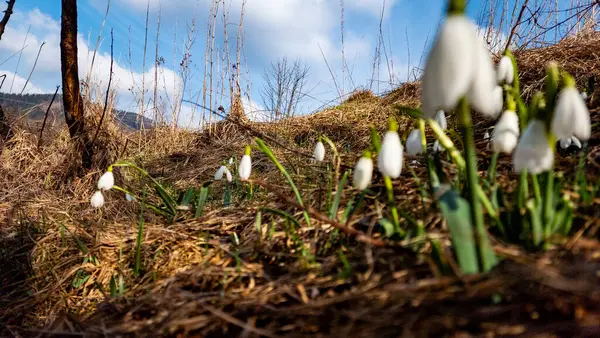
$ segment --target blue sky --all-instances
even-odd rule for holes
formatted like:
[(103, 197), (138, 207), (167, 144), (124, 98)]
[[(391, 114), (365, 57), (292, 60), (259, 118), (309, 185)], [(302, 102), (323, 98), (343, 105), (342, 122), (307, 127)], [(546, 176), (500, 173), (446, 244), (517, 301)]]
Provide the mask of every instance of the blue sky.
[[(184, 50), (186, 36), (194, 18), (196, 24), (195, 43), (191, 50), (191, 79), (183, 98), (193, 100), (202, 89), (208, 16), (211, 0), (150, 0), (150, 10), (146, 72), (143, 76), (143, 54), (146, 7), (148, 0), (112, 0), (92, 75), (93, 92), (102, 93), (106, 87), (110, 57), (110, 29), (114, 30), (114, 57), (116, 64), (113, 78), (118, 107), (134, 111), (140, 110), (141, 78), (145, 79), (146, 98), (151, 97), (154, 72), (156, 21), (161, 8), (161, 26), (159, 40), (159, 54), (166, 62), (158, 68), (160, 105), (165, 111), (176, 109), (181, 85), (180, 63)], [(247, 63), (243, 65), (243, 90), (248, 109), (261, 109), (262, 74), (269, 63), (285, 56), (292, 60), (297, 59), (307, 64), (311, 70), (309, 81), (305, 90), (311, 95), (299, 106), (304, 114), (339, 96), (322, 54), (321, 49), (341, 87), (340, 0), (247, 0), (244, 21), (244, 50)], [(382, 26), (388, 63), (384, 57), (380, 72), (372, 83), (372, 65), (379, 32), (379, 19), (384, 0), (345, 0), (345, 49), (346, 63), (352, 74), (344, 79), (346, 94), (356, 87), (370, 88), (377, 92), (383, 92), (407, 78), (408, 70), (419, 65), (421, 56), (431, 42), (445, 9), (445, 0), (385, 0), (385, 14)], [(0, 72), (10, 74), (1, 91), (20, 92), (31, 69), (41, 43), (46, 42), (35, 71), (25, 92), (52, 92), (60, 82), (60, 53), (58, 44), (60, 31), (60, 0), (17, 0), (15, 12), (0, 43), (0, 63)], [(82, 79), (89, 74), (91, 56), (103, 21), (107, 0), (79, 0), (78, 4), (79, 12), (79, 56)], [(228, 10), (228, 29), (230, 49), (235, 50), (235, 39), (238, 27), (241, 0), (225, 0)], [(199, 113), (186, 103), (182, 108), (180, 124), (194, 126), (199, 122)], [(469, 14), (475, 21), (488, 1), (471, 0), (468, 9)], [(217, 20), (216, 46), (223, 50), (223, 22), (221, 8)], [(217, 105), (228, 100), (215, 93)], [(19, 62), (19, 53), (27, 34), (27, 41)], [(245, 89), (249, 80), (251, 85), (250, 93)]]

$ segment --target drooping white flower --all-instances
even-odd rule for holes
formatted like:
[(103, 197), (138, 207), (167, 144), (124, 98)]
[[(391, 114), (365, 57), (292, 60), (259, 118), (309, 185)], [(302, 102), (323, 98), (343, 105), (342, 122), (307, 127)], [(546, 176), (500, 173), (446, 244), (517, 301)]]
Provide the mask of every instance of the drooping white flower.
[(397, 126), (395, 121), (391, 120), (388, 129), (385, 135), (378, 156), (378, 166), (381, 173), (385, 176), (395, 179), (399, 177), (401, 173), (403, 164), (403, 147), (401, 143), (400, 138), (397, 132)]
[(353, 185), (356, 189), (361, 190), (366, 189), (369, 185), (372, 179), (373, 167), (373, 163), (370, 152), (366, 151), (356, 164), (353, 174)]
[(501, 113), (502, 107), (502, 88), (497, 86), (495, 73), (491, 59), (490, 54), (484, 45), (483, 40), (475, 37), (473, 44), (473, 52), (475, 56), (474, 64), (475, 70), (470, 88), (467, 94), (467, 98), (473, 109), (484, 115), (495, 118)]
[(313, 157), (319, 162), (323, 161), (325, 156), (325, 148), (321, 140), (319, 140), (316, 145), (314, 150)]
[(490, 148), (490, 135), (488, 131), (486, 129), (486, 133), (485, 131), (483, 138), (486, 143), (486, 150), (489, 150)]
[(233, 163), (233, 157), (230, 157), (228, 163), (229, 161), (229, 165), (232, 165)]
[(569, 147), (572, 143), (572, 138), (568, 137), (570, 138), (566, 138), (560, 139), (560, 141), (559, 143), (561, 148), (564, 150), (568, 149)]
[(534, 119), (529, 123), (517, 145), (516, 149), (513, 155), (513, 164), (515, 172), (520, 172), (527, 170), (532, 174), (539, 174), (552, 168), (554, 161), (554, 152), (550, 146), (546, 130), (546, 126), (544, 122), (538, 119)]
[(433, 151), (436, 152), (444, 152), (445, 150), (445, 148), (440, 144), (439, 140), (436, 140), (433, 145)]
[(137, 201), (135, 200), (137, 199), (133, 196), (127, 193), (126, 192), (125, 199), (126, 197), (126, 201), (131, 202)]
[(92, 195), (90, 202), (92, 207), (95, 208), (101, 208), (104, 204), (104, 197), (101, 191), (99, 190)]
[(97, 186), (99, 190), (109, 190), (113, 188), (114, 186), (114, 176), (112, 172), (113, 171), (107, 171), (102, 175), (98, 181), (98, 182)]
[(584, 91), (585, 92), (581, 92), (581, 96), (584, 101), (588, 99), (588, 96), (586, 92)]
[(449, 111), (456, 107), (460, 99), (466, 96), (473, 108), (483, 114), (490, 116), (497, 116), (498, 112), (494, 114), (498, 103), (493, 100), (493, 90), (496, 83), (496, 76), (490, 56), (482, 40), (478, 35), (476, 27), (465, 15), (457, 14), (451, 14), (444, 22), (428, 56), (422, 80), (421, 109), (427, 118), (431, 118), (438, 109)]
[(517, 144), (519, 135), (519, 123), (517, 114), (513, 111), (507, 109), (502, 115), (496, 125), (492, 134), (492, 148), (494, 152), (511, 154)]
[(498, 84), (506, 83), (507, 84), (512, 84), (514, 80), (514, 69), (512, 61), (509, 56), (503, 56), (500, 60), (498, 65), (497, 72), (497, 78)]
[(553, 134), (560, 139), (575, 136), (584, 141), (589, 140), (591, 133), (591, 121), (588, 109), (580, 94), (574, 86), (568, 86), (560, 91), (552, 121), (551, 129)]
[(572, 145), (576, 146), (579, 150), (580, 149), (582, 148), (582, 144), (580, 140), (577, 137), (573, 136), (572, 138), (571, 136), (572, 144)]
[(443, 110), (439, 110), (435, 115), (435, 120), (442, 129), (442, 130), (446, 130), (447, 128), (447, 121), (445, 113)]
[(215, 174), (214, 179), (216, 180), (220, 180), (223, 178), (223, 174), (225, 174), (228, 181), (231, 182), (232, 180), (232, 175), (228, 168), (226, 166), (222, 165), (217, 171)]
[(240, 162), (238, 172), (239, 172), (239, 176), (241, 180), (245, 180), (249, 179), (251, 172), (251, 163), (250, 150), (250, 146), (246, 146), (245, 153)]
[(422, 94), (421, 99), (422, 109), (427, 118), (431, 118), (438, 109), (450, 111), (455, 108), (459, 100), (466, 95), (467, 91), (471, 88), (476, 70), (474, 66), (476, 59), (474, 44), (476, 37), (475, 25), (465, 15), (450, 15), (442, 25), (427, 59), (422, 80)]
[(494, 113), (494, 117), (496, 117), (502, 112), (504, 103), (504, 93), (502, 87), (498, 86), (496, 86), (493, 91), (493, 97), (495, 108), (493, 112)]
[(406, 143), (406, 148), (407, 154), (414, 156), (423, 153), (424, 150), (422, 145), (421, 138), (421, 131), (418, 129), (414, 129), (409, 135), (407, 138)]

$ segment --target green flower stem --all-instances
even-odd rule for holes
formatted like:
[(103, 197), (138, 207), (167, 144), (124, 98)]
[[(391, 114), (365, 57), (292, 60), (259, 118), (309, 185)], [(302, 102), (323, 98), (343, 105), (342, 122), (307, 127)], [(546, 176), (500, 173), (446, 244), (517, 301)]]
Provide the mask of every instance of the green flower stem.
[(499, 156), (499, 152), (494, 152), (492, 156), (488, 172), (488, 179), (490, 183), (491, 188), (495, 185), (497, 176), (497, 165)]
[(398, 210), (397, 212), (396, 202), (394, 194), (392, 181), (390, 177), (386, 176), (384, 178), (385, 185), (387, 192), (388, 204), (391, 211), (393, 224), (397, 233), (403, 238), (405, 234), (404, 231), (400, 228)]
[(546, 181), (544, 201), (543, 208), (544, 229), (544, 233), (545, 239), (548, 239), (553, 230), (551, 226), (554, 215), (555, 210), (554, 209), (554, 169), (552, 169), (546, 173)]
[(418, 127), (420, 131), (421, 135), (421, 144), (423, 148), (424, 154), (427, 155), (427, 147), (425, 131), (425, 121), (422, 119), (418, 119)]
[(524, 208), (529, 195), (528, 178), (526, 169), (525, 171), (520, 172), (519, 175), (518, 195), (517, 199), (517, 203), (520, 210)]
[(451, 157), (454, 163), (462, 170), (466, 167), (466, 164), (458, 149), (455, 146), (451, 139), (446, 135), (444, 131), (435, 120), (431, 119), (427, 120), (429, 126), (430, 126), (437, 138), (441, 146), (442, 146), (447, 150)]
[(479, 184), (478, 179), (476, 153), (474, 142), (474, 136), (471, 117), (468, 104), (465, 98), (461, 99), (457, 110), (462, 132), (463, 142), (465, 148), (466, 162), (466, 168), (469, 192), (468, 197), (471, 208), (471, 217), (477, 233), (476, 237), (482, 265), (483, 271), (488, 271), (497, 264), (497, 259), (491, 247), (484, 225), (484, 219), (478, 191)]
[(541, 191), (538, 178), (538, 175), (531, 175), (532, 185), (534, 193), (534, 196), (536, 201), (536, 205), (540, 205), (541, 201)]

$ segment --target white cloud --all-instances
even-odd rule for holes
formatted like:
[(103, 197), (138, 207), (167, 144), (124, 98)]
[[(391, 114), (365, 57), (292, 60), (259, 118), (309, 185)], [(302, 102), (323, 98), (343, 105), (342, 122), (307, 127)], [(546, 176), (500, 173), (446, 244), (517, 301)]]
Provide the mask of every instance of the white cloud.
[[(0, 44), (0, 60), (5, 60), (15, 53), (21, 50), (25, 38), (30, 25), (31, 27), (15, 79), (12, 92), (20, 92), (25, 82), (23, 75), (27, 76), (33, 67), (41, 42), (46, 41), (26, 92), (33, 93), (52, 92), (56, 85), (61, 85), (60, 42), (60, 22), (36, 9), (26, 12), (16, 11), (11, 20), (16, 25), (8, 26)], [(145, 97), (146, 107), (152, 106), (155, 71), (154, 65), (144, 73), (137, 72), (120, 63), (115, 56), (111, 89), (116, 91), (119, 104), (118, 108), (133, 111), (138, 111), (140, 107), (136, 102), (140, 97), (140, 91), (142, 87), (142, 78), (144, 78)], [(181, 77), (174, 71), (165, 67), (158, 67), (158, 83), (159, 105), (171, 110), (180, 98), (177, 94), (181, 89)], [(109, 53), (99, 52), (95, 56), (90, 88), (92, 94), (100, 98), (104, 96), (109, 81), (111, 57)], [(88, 76), (92, 63), (93, 53), (84, 37), (80, 34), (78, 40), (79, 75), (83, 82)], [(10, 91), (10, 85), (15, 74), (7, 70), (7, 80), (1, 90), (5, 92)], [(7, 65), (16, 67), (19, 55), (12, 57)], [(172, 114), (167, 112), (169, 119)]]
[[(27, 80), (23, 77), (16, 75), (12, 72), (4, 69), (0, 69), (0, 74), (6, 74), (6, 78), (2, 88), (2, 92), (17, 94), (23, 92), (23, 94), (36, 94), (45, 93), (45, 91), (29, 82), (24, 90), (23, 89)], [(14, 84), (13, 81), (13, 76), (14, 78)]]

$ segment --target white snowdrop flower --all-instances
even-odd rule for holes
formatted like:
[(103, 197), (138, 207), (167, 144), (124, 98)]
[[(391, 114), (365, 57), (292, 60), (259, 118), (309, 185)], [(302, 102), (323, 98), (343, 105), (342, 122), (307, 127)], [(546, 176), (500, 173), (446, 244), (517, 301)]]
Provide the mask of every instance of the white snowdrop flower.
[(502, 113), (504, 102), (504, 92), (501, 86), (496, 86), (493, 91), (492, 93), (495, 107), (493, 113), (494, 113), (494, 117), (496, 117), (501, 113)]
[(250, 176), (251, 172), (251, 163), (250, 150), (251, 150), (250, 146), (246, 146), (245, 153), (240, 162), (238, 172), (239, 172), (239, 176), (241, 180), (248, 180)]
[(414, 156), (423, 153), (424, 150), (422, 145), (421, 138), (421, 131), (418, 129), (414, 129), (409, 135), (407, 138), (406, 143), (406, 148), (407, 154)]
[(233, 164), (233, 157), (230, 157), (229, 160), (228, 164), (229, 162), (229, 165), (231, 165)]
[(535, 118), (529, 123), (517, 145), (516, 149), (513, 155), (513, 164), (515, 172), (520, 172), (527, 170), (532, 174), (539, 174), (543, 172), (548, 171), (552, 168), (554, 161), (554, 153), (549, 143), (548, 137), (546, 133), (546, 126), (544, 122)]
[(137, 199), (133, 196), (127, 193), (126, 192), (125, 199), (126, 197), (126, 201), (131, 202), (137, 201), (135, 200)]
[(433, 151), (436, 152), (444, 152), (445, 150), (445, 148), (440, 144), (439, 140), (436, 140), (433, 144)]
[(449, 111), (456, 107), (460, 99), (466, 96), (473, 108), (483, 114), (496, 117), (499, 112), (494, 113), (498, 104), (492, 99), (494, 86), (496, 85), (496, 76), (490, 55), (481, 39), (477, 34), (476, 26), (464, 15), (458, 14), (451, 14), (442, 25), (427, 59), (422, 81), (421, 108), (427, 118), (431, 118), (438, 109)]
[(552, 133), (559, 139), (575, 136), (584, 141), (589, 140), (591, 133), (591, 123), (589, 111), (584, 101), (576, 88), (572, 85), (568, 86), (561, 90), (558, 96), (557, 102), (551, 126)]
[(483, 138), (486, 143), (486, 150), (489, 150), (490, 148), (490, 135), (488, 131), (487, 130), (484, 134)]
[(582, 148), (582, 144), (580, 140), (577, 137), (573, 136), (572, 138), (571, 136), (572, 145), (576, 146), (579, 150), (580, 149)]
[(373, 167), (372, 155), (369, 151), (365, 151), (363, 155), (358, 161), (354, 169), (353, 176), (353, 186), (357, 189), (362, 191), (368, 187), (372, 179)]
[(319, 137), (319, 140), (316, 145), (314, 150), (313, 157), (319, 162), (323, 161), (325, 156), (325, 148)]
[(569, 147), (572, 143), (572, 139), (570, 136), (569, 138), (564, 138), (559, 140), (561, 141), (559, 143), (561, 148), (564, 150), (568, 149)]
[(495, 126), (491, 139), (493, 151), (499, 153), (511, 154), (517, 144), (519, 135), (519, 122), (517, 114), (513, 111), (507, 109), (503, 114)]
[(584, 91), (585, 92), (581, 92), (581, 96), (584, 101), (588, 99), (588, 94)]
[(513, 64), (511, 58), (507, 56), (503, 56), (500, 60), (498, 65), (497, 72), (497, 80), (499, 84), (505, 83), (512, 84), (514, 80), (514, 69)]
[(446, 130), (447, 128), (447, 121), (445, 113), (443, 110), (438, 110), (434, 118), (437, 123), (442, 129), (442, 130)]
[(496, 85), (496, 77), (490, 55), (484, 44), (482, 39), (474, 36), (473, 48), (473, 52), (476, 57), (474, 61), (475, 72), (467, 96), (469, 102), (474, 109), (480, 113), (490, 117), (495, 118), (501, 113), (502, 107), (502, 88)]
[(465, 96), (471, 87), (477, 70), (474, 66), (477, 58), (475, 51), (476, 30), (473, 23), (464, 15), (450, 15), (442, 25), (427, 59), (422, 81), (422, 94), (421, 98), (422, 108), (427, 117), (431, 118), (438, 109), (449, 111), (453, 110), (461, 98)]
[(378, 156), (378, 166), (381, 173), (385, 176), (395, 179), (399, 177), (401, 173), (403, 164), (403, 147), (401, 143), (400, 138), (397, 132), (397, 123), (392, 119), (390, 119), (388, 130), (385, 135)]
[(223, 174), (225, 174), (228, 181), (231, 182), (232, 180), (232, 175), (228, 168), (226, 166), (222, 165), (217, 171), (215, 174), (214, 178), (215, 180), (219, 180), (223, 179)]
[(109, 190), (113, 188), (114, 186), (114, 177), (113, 172), (109, 170), (102, 175), (98, 181), (98, 182), (97, 186), (99, 190)]
[(90, 202), (92, 207), (95, 208), (101, 208), (104, 204), (104, 197), (101, 191), (99, 190), (92, 195)]

